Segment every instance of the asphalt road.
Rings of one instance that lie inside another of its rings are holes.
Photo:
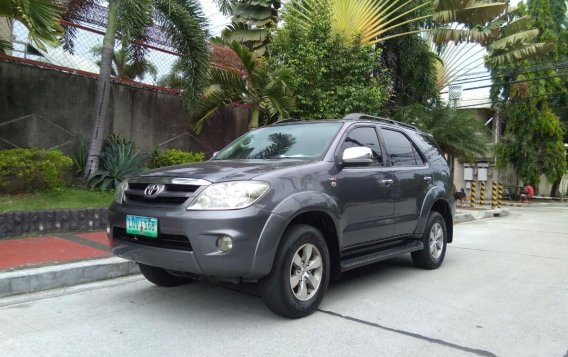
[[[251,356],[255,355],[290,356],[458,356],[464,355],[499,356],[568,356],[568,205],[531,207],[513,210],[509,217],[489,219],[456,225],[455,242],[450,245],[443,267],[435,271],[425,271],[414,268],[409,257],[402,257],[351,272],[331,285],[319,311],[303,320],[287,320],[274,315],[265,308],[254,286],[238,286],[201,282],[177,288],[159,288],[138,277],[125,278],[9,300],[0,301],[0,336],[0,356]]]

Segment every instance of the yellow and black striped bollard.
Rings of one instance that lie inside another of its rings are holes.
[[[471,184],[470,202],[470,207],[473,208],[475,207],[475,203],[476,187],[476,183],[472,181]]]
[[[492,186],[492,208],[495,208],[497,205],[498,204],[497,199],[497,182],[493,181]]]
[[[504,187],[502,183],[501,182],[497,185],[499,186],[498,191],[498,208],[501,208],[502,206],[503,197]]]
[[[483,207],[484,205],[485,186],[485,182],[483,181],[481,181],[480,186],[480,192],[479,205]]]

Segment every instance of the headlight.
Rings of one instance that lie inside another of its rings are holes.
[[[125,180],[121,182],[116,189],[114,196],[114,202],[119,203],[117,204],[122,204],[124,196],[124,193],[128,187],[128,183],[127,180]]]
[[[187,208],[187,210],[210,210],[239,209],[250,206],[263,196],[269,190],[269,184],[265,182],[253,181],[236,181],[232,182],[217,183],[207,186]]]

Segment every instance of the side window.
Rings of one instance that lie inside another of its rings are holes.
[[[360,127],[354,129],[349,132],[342,145],[341,150],[341,156],[346,148],[355,147],[361,146],[370,148],[373,153],[374,162],[369,166],[384,166],[384,163],[380,146],[376,131],[373,127]]]
[[[422,158],[414,146],[405,135],[399,132],[387,129],[382,129],[382,135],[384,139],[386,148],[391,160],[392,166],[414,166],[423,165],[424,163]]]

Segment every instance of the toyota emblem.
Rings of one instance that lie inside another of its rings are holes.
[[[165,185],[161,184],[152,184],[154,185],[149,185],[145,188],[144,193],[144,194],[146,198],[154,198],[164,191],[165,187]]]

